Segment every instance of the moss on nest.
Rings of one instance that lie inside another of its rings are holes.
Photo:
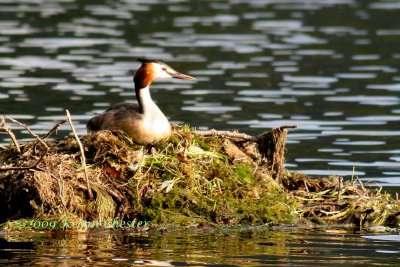
[[[345,182],[337,177],[314,180],[304,175],[282,171],[286,131],[274,132],[263,135],[260,142],[248,139],[235,138],[231,136],[202,135],[186,126],[176,128],[169,140],[154,145],[142,146],[134,144],[128,136],[120,132],[100,132],[82,137],[81,141],[85,151],[88,183],[86,183],[84,169],[80,160],[81,156],[77,139],[71,138],[46,142],[48,150],[36,168],[22,170],[17,168],[23,166],[33,166],[43,154],[43,145],[32,142],[23,144],[20,155],[11,146],[0,152],[0,161],[3,169],[0,173],[0,205],[4,211],[0,214],[0,222],[30,217],[43,219],[50,218],[74,218],[78,220],[104,222],[108,220],[135,220],[150,221],[152,225],[164,225],[168,224],[189,225],[208,224],[217,225],[298,223],[302,219],[320,223],[348,223],[360,226],[390,224],[397,224],[400,203],[389,195],[376,190],[366,189],[352,181]],[[93,193],[93,198],[88,193],[88,185]],[[278,143],[280,147],[276,149],[273,145]],[[274,151],[281,153],[277,156]]]

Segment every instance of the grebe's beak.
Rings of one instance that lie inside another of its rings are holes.
[[[197,78],[188,75],[177,72],[169,74],[173,77],[171,78],[176,78],[186,80],[194,80]]]

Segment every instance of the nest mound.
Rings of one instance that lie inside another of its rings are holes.
[[[252,137],[234,132],[196,131],[185,126],[175,129],[169,140],[154,145],[142,146],[133,143],[129,137],[122,133],[105,131],[83,136],[80,140],[73,137],[55,141],[30,142],[21,145],[17,151],[15,146],[4,148],[0,153],[0,205],[2,209],[0,222],[25,218],[73,218],[86,221],[127,220],[135,219],[149,221],[155,225],[177,224],[182,225],[215,224],[273,224],[314,222],[321,223],[348,223],[363,226],[367,224],[380,225],[397,223],[400,202],[378,190],[367,189],[353,181],[344,181],[339,176],[315,180],[301,174],[287,172],[283,166],[287,129],[282,127],[256,137]]]

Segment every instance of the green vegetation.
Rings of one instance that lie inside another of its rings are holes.
[[[2,211],[0,218],[4,229],[34,228],[30,219],[41,220],[43,229],[50,228],[50,223],[55,221],[58,228],[65,228],[65,222],[95,222],[101,225],[108,221],[126,222],[134,220],[148,222],[152,225],[180,225],[184,226],[211,225],[266,224],[270,225],[289,224],[315,224],[344,223],[364,227],[370,225],[397,225],[399,217],[400,202],[379,190],[371,190],[357,184],[357,180],[344,182],[342,178],[334,177],[314,180],[302,174],[282,172],[283,167],[276,164],[284,161],[284,148],[287,129],[276,129],[253,140],[232,135],[202,135],[185,126],[176,129],[170,139],[155,145],[141,146],[134,144],[128,136],[120,132],[100,132],[82,137],[81,141],[85,152],[86,168],[82,165],[79,143],[73,137],[55,141],[46,141],[47,150],[42,142],[24,143],[19,154],[12,145],[0,152],[0,204]],[[284,147],[276,149],[277,144]]]

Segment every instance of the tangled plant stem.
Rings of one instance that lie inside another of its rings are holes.
[[[0,152],[1,165],[0,179],[0,206],[9,208],[0,215],[0,222],[13,217],[16,211],[21,217],[67,216],[74,218],[103,222],[110,219],[126,220],[135,218],[148,221],[155,225],[178,224],[182,225],[205,224],[217,225],[224,224],[278,224],[311,221],[317,223],[349,223],[363,228],[367,225],[398,224],[399,201],[381,191],[367,188],[356,179],[345,181],[339,177],[314,179],[298,173],[289,173],[283,167],[287,128],[278,128],[257,137],[250,137],[238,133],[228,134],[216,131],[204,134],[184,126],[175,128],[169,140],[144,147],[133,143],[129,136],[120,132],[100,132],[82,137],[80,145],[77,138],[66,138],[61,140],[44,142],[49,149],[38,163],[33,143],[20,144],[21,153],[15,153],[12,146]],[[82,173],[80,160],[83,152],[86,160],[86,175]],[[20,168],[39,164],[42,170]]]

